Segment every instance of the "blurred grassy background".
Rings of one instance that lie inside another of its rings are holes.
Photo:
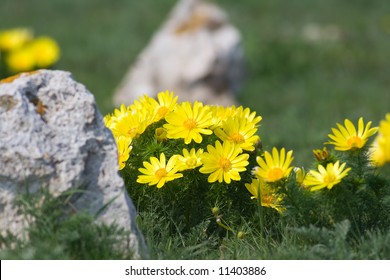
[[[306,0],[294,1],[272,0],[213,0],[228,12],[232,21],[242,32],[248,75],[240,100],[243,105],[250,107],[263,117],[260,133],[265,148],[269,150],[274,146],[295,150],[295,165],[305,165],[312,161],[311,149],[322,147],[331,128],[346,118],[356,121],[360,116],[377,124],[390,110],[390,5],[388,0]],[[59,42],[63,55],[56,68],[72,72],[76,80],[86,85],[96,97],[100,109],[103,114],[113,111],[112,94],[128,68],[149,40],[176,1],[172,0],[110,0],[0,0],[0,29],[16,27],[32,27],[37,35],[49,35]],[[311,40],[305,38],[304,33],[328,30],[336,31],[334,37],[325,34],[321,40]]]

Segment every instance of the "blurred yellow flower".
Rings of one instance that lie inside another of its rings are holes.
[[[377,127],[370,128],[372,123],[370,120],[364,128],[364,124],[362,116],[358,121],[358,129],[357,131],[354,125],[349,119],[345,119],[343,126],[337,122],[338,129],[332,128],[333,134],[329,134],[328,136],[332,141],[324,143],[326,144],[333,144],[336,150],[344,151],[351,150],[359,149],[364,147],[369,137],[376,133],[378,129]]]
[[[304,180],[303,184],[307,187],[309,187],[311,191],[319,190],[325,187],[329,189],[333,188],[334,186],[341,182],[342,179],[347,176],[351,168],[345,168],[346,163],[340,164],[339,160],[335,163],[328,163],[325,169],[325,167],[321,165],[318,165],[318,171],[310,170],[307,174]]]
[[[174,111],[167,114],[165,118],[167,122],[164,126],[167,130],[167,137],[171,139],[176,139],[183,138],[185,143],[185,144],[189,144],[193,140],[197,143],[202,143],[202,138],[201,134],[211,135],[213,131],[208,128],[212,125],[211,118],[211,113],[207,107],[200,102],[194,101],[193,107],[190,102],[184,102],[179,105],[177,105]]]
[[[379,167],[384,165],[388,162],[390,161],[390,145],[386,139],[381,137],[378,137],[373,144],[370,149],[369,156],[370,156],[370,160],[372,164]]]
[[[370,158],[374,165],[381,166],[390,161],[390,113],[386,114],[386,119],[381,121],[380,124],[378,134],[370,150]]]
[[[160,159],[153,157],[150,158],[150,162],[144,161],[142,165],[146,168],[141,168],[137,169],[144,175],[139,175],[136,182],[146,184],[147,182],[150,186],[153,185],[157,185],[157,188],[161,188],[166,182],[171,181],[175,179],[183,177],[183,174],[177,173],[178,169],[176,165],[176,157],[171,157],[166,164],[166,158],[164,153],[160,153]]]
[[[296,182],[299,184],[303,184],[303,183],[305,176],[305,172],[303,166],[302,168],[296,167],[294,167],[293,170],[295,173],[296,178]]]
[[[177,163],[176,163],[180,171],[184,170],[193,169],[201,165],[202,165],[201,158],[202,153],[203,155],[203,149],[198,149],[196,152],[195,148],[192,148],[189,152],[187,149],[183,149],[183,155],[177,155]]]
[[[257,179],[252,179],[252,183],[246,183],[245,186],[252,195],[251,199],[258,199],[259,197],[259,190],[260,192],[260,200],[261,206],[268,207],[270,207],[276,210],[280,213],[285,209],[281,206],[282,199],[283,200],[281,195],[277,194],[275,190],[270,186],[264,182],[261,178],[255,178]]]
[[[242,172],[246,170],[246,166],[250,163],[248,161],[249,155],[245,153],[240,155],[241,149],[236,145],[232,143],[224,141],[222,145],[218,140],[215,143],[215,147],[211,145],[207,145],[207,152],[204,152],[201,157],[201,161],[203,164],[199,171],[200,173],[207,174],[211,173],[208,178],[208,182],[225,182],[230,185],[232,179],[237,181],[241,179],[239,172]]]
[[[59,47],[55,41],[47,36],[43,36],[33,40],[33,34],[31,30],[24,28],[16,28],[0,32],[0,51],[4,57],[6,71],[13,74],[30,71],[40,68],[47,68],[53,65],[59,59],[60,51]]]
[[[118,152],[118,156],[119,170],[122,170],[125,166],[130,154],[132,147],[130,146],[131,142],[131,139],[123,136],[121,136],[115,139],[116,141]]]
[[[44,36],[34,39],[31,43],[30,49],[31,48],[35,58],[36,67],[39,68],[46,68],[51,66],[58,61],[58,60],[60,56],[60,49],[58,45],[54,40],[49,37],[45,36]]]
[[[236,144],[242,149],[248,151],[252,151],[255,149],[255,145],[260,139],[259,135],[255,135],[257,131],[257,127],[253,123],[249,122],[247,118],[242,118],[237,116],[235,117],[230,117],[223,123],[221,127],[215,129],[214,133],[223,141],[228,141]]]
[[[31,30],[26,28],[17,28],[13,29],[7,30],[0,32],[0,51],[8,52],[9,51],[15,50],[20,48],[28,42],[33,39],[33,34]]]
[[[23,48],[13,51],[7,54],[5,58],[6,63],[11,73],[16,73],[30,71],[34,69],[35,67],[35,62],[36,64],[34,53],[31,48],[27,47],[23,47]]]
[[[287,177],[290,173],[293,167],[289,167],[293,159],[292,155],[292,151],[289,151],[286,156],[285,148],[281,148],[280,154],[275,147],[272,150],[272,156],[267,150],[264,154],[264,159],[261,157],[257,157],[257,162],[259,166],[255,169],[254,173],[260,178],[262,178],[267,182],[275,182],[280,180],[283,178]]]

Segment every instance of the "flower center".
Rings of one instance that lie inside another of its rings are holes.
[[[189,167],[193,167],[196,166],[197,162],[197,159],[193,157],[190,158],[189,157],[186,161],[186,165]]]
[[[272,182],[280,180],[283,176],[283,170],[281,169],[282,168],[277,167],[273,168],[269,170],[267,175],[268,175],[269,182],[270,181]]]
[[[157,114],[162,117],[163,117],[168,113],[169,109],[165,106],[161,106],[157,111]]]
[[[191,130],[197,126],[197,124],[195,120],[193,119],[188,119],[184,121],[183,125],[186,129]]]
[[[336,177],[332,174],[328,174],[324,176],[324,183],[328,184],[333,183],[336,179]]]
[[[224,172],[228,172],[231,168],[231,163],[229,159],[225,158],[221,158],[218,163],[221,168],[222,168]]]
[[[167,172],[165,168],[161,168],[155,171],[155,176],[159,179],[163,178],[162,177],[166,176]]]
[[[235,143],[240,144],[245,142],[245,138],[239,133],[233,133],[230,135],[230,139],[235,142]]]
[[[134,138],[136,136],[137,132],[137,127],[133,127],[131,128],[127,131],[127,135],[131,138]]]
[[[274,204],[275,200],[275,197],[271,194],[263,194],[265,195],[261,195],[261,205],[264,206],[269,207],[269,206]]]
[[[347,145],[353,148],[361,148],[363,146],[363,142],[361,138],[358,136],[354,136],[350,137],[347,141]]]

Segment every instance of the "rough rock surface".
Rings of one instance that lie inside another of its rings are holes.
[[[87,211],[95,215],[106,203],[108,207],[98,216],[97,221],[109,224],[114,222],[131,231],[130,242],[136,253],[136,257],[142,257],[146,253],[144,241],[135,223],[135,209],[125,190],[123,180],[118,174],[116,145],[111,133],[104,125],[93,96],[84,86],[74,81],[69,72],[43,70],[33,73],[24,74],[14,79],[3,80],[0,84],[0,231],[8,230],[21,236],[26,223],[14,207],[14,199],[17,193],[28,190],[31,194],[42,188],[47,188],[55,196],[76,188],[83,188],[84,192],[72,198],[72,203],[77,211]]]
[[[226,106],[236,103],[235,96],[242,86],[244,74],[244,62],[240,33],[228,20],[225,12],[215,5],[199,0],[180,0],[171,13],[168,19],[156,33],[147,47],[141,52],[134,65],[130,68],[114,94],[114,101],[115,105],[130,104],[141,95],[146,94],[150,96],[156,96],[158,92],[167,90],[174,91],[181,101],[187,100],[191,101],[198,100],[207,104],[222,105]]]

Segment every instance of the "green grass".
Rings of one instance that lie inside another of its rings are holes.
[[[25,218],[29,225],[20,237],[9,232],[6,234],[0,234],[0,259],[30,260],[32,259],[81,260],[130,259],[134,256],[129,245],[128,233],[117,225],[108,225],[95,223],[95,217],[85,212],[75,212],[71,203],[73,194],[76,194],[76,190],[67,192],[56,198],[51,195],[47,189],[42,189],[34,194],[24,193],[20,193],[15,200],[15,206],[19,209],[19,213]]]
[[[312,149],[322,147],[331,128],[346,118],[356,121],[362,115],[366,121],[372,120],[376,126],[390,109],[390,63],[390,6],[387,0],[366,1],[362,0],[309,0],[293,1],[271,0],[213,0],[228,12],[232,21],[242,33],[247,69],[247,79],[240,96],[241,104],[250,107],[263,117],[260,132],[264,149],[269,150],[274,146],[293,150],[295,158],[293,165],[306,166],[312,161]],[[118,0],[114,1],[92,0],[40,0],[38,5],[36,1],[22,0],[2,0],[0,12],[0,29],[22,26],[32,27],[38,35],[49,35],[58,41],[62,50],[62,57],[56,68],[69,71],[95,95],[101,112],[105,114],[113,111],[112,94],[126,71],[149,40],[176,1],[172,0]],[[277,245],[271,244],[265,249],[260,245],[255,233],[251,233],[243,240],[236,240],[226,245],[220,244],[214,239],[199,244],[196,231],[202,231],[202,225],[194,229],[193,236],[186,237],[185,250],[177,250],[184,241],[178,237],[172,237],[168,231],[162,231],[159,238],[146,232],[153,247],[152,256],[156,258],[252,258],[254,251],[259,250],[263,258],[389,258],[389,233],[371,231],[353,244],[344,240],[340,227],[347,227],[343,223],[332,228],[323,229],[325,233],[312,246],[303,240],[320,229],[306,228],[293,236],[287,228]],[[342,35],[338,41],[309,42],[302,37],[302,31],[311,22],[321,26],[336,25]],[[142,219],[145,231],[153,222],[153,214],[146,214]],[[210,250],[212,244],[219,244],[217,250]],[[340,248],[349,248],[347,256]],[[160,220],[161,230],[167,224]],[[321,247],[315,244],[326,244]]]

